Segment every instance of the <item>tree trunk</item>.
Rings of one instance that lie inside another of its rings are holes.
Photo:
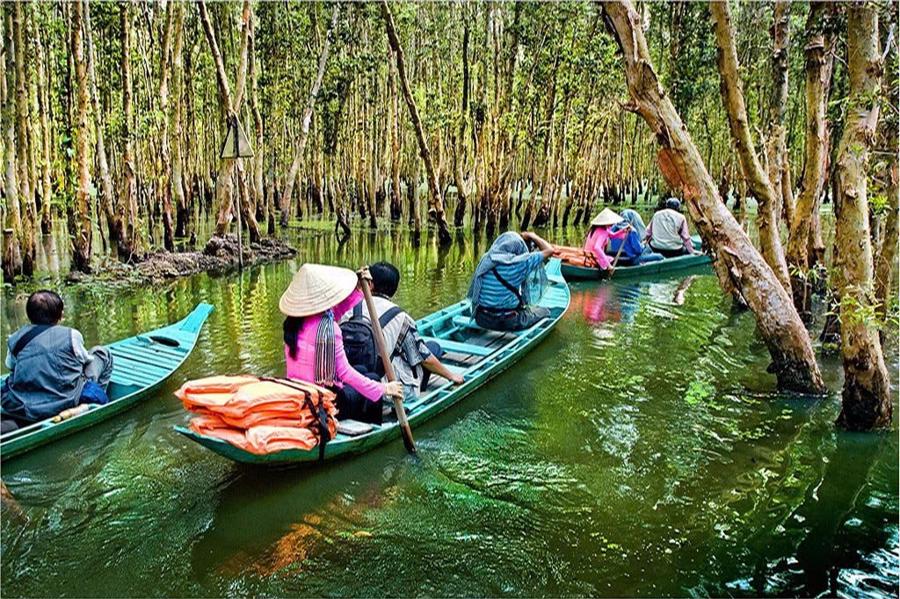
[[[770,99],[770,120],[766,148],[768,159],[768,175],[776,196],[775,221],[777,224],[781,213],[793,213],[793,199],[790,188],[788,157],[786,143],[785,115],[788,96],[788,59],[790,3],[786,0],[775,0],[773,19],[771,30],[772,44],[771,62],[773,87]]]
[[[110,246],[117,244],[122,234],[122,223],[118,218],[114,207],[115,195],[112,177],[110,173],[104,135],[104,123],[96,77],[96,56],[94,50],[90,10],[90,3],[85,1],[84,11],[85,23],[85,41],[87,49],[88,75],[90,83],[91,107],[93,112],[96,137],[97,162],[99,167],[101,187],[100,194],[100,207],[107,221],[108,235]]]
[[[810,280],[811,261],[809,251],[812,228],[817,224],[820,201],[824,187],[829,146],[826,125],[826,89],[832,73],[833,53],[824,33],[824,19],[828,9],[825,2],[817,1],[811,3],[806,26],[805,69],[805,98],[806,114],[805,167],[799,195],[796,202],[793,218],[790,223],[786,257],[791,274],[794,305],[807,322],[811,317],[811,305],[812,287]]]
[[[758,223],[762,255],[773,270],[785,290],[790,290],[790,282],[778,227],[778,216],[780,205],[780,198],[761,163],[753,145],[739,70],[730,13],[727,2],[712,1],[710,7],[717,44],[717,64],[720,75],[720,86],[732,137],[739,159],[742,171],[751,194],[758,202]]]
[[[898,162],[895,155],[889,168],[888,205],[884,233],[877,256],[875,272],[875,287],[876,311],[879,317],[883,318],[887,313],[891,303],[893,285],[892,280],[893,272],[897,263],[898,237],[898,192],[898,180],[900,176],[898,172]]]
[[[770,369],[777,376],[779,388],[803,392],[821,393],[825,390],[809,338],[788,294],[771,268],[757,251],[718,195],[716,187],[684,125],[658,80],[651,63],[650,55],[641,25],[641,18],[629,1],[603,3],[605,22],[623,52],[626,79],[633,107],[649,125],[661,149],[659,154],[661,171],[671,187],[683,193],[692,217],[705,241],[715,254],[717,273],[724,290],[735,293],[750,309],[756,318],[758,329],[773,359]]]
[[[879,52],[878,19],[875,6],[863,3],[854,3],[848,6],[847,43],[848,67],[850,90],[843,132],[839,145],[836,166],[838,193],[835,199],[836,215],[836,244],[838,248],[836,279],[840,301],[841,347],[845,375],[839,424],[849,430],[864,430],[890,426],[892,417],[889,380],[877,331],[867,320],[867,311],[873,304],[873,260],[870,236],[867,190],[867,168],[871,141],[875,135],[879,112],[878,93],[882,71],[882,63]]]
[[[285,185],[285,189],[281,199],[281,213],[280,224],[285,227],[289,221],[291,203],[295,183],[301,164],[307,141],[314,108],[324,74],[330,49],[332,34],[336,26],[339,13],[339,4],[334,4],[331,19],[319,57],[316,77],[308,95],[302,119],[300,137],[295,148],[293,160],[291,164]]]
[[[190,219],[187,194],[185,192],[184,165],[184,146],[183,113],[184,73],[183,49],[184,27],[184,5],[176,3],[174,7],[174,32],[175,36],[172,59],[173,93],[174,100],[171,113],[171,186],[175,201],[175,226],[174,235],[181,238],[189,237]]]
[[[171,148],[171,137],[169,123],[169,82],[172,69],[172,56],[173,34],[176,6],[177,2],[171,2],[166,5],[165,12],[165,26],[163,34],[160,62],[159,111],[155,122],[159,129],[160,138],[157,167],[157,185],[156,192],[161,198],[161,212],[163,228],[163,243],[166,251],[174,251],[174,222],[172,205]]]
[[[390,205],[391,219],[397,223],[402,217],[402,203],[400,181],[401,159],[401,143],[402,139],[400,121],[399,98],[397,91],[395,68],[393,64],[388,64],[389,107],[390,123],[391,174]],[[389,49],[389,62],[391,59]]]
[[[251,8],[249,0],[244,0],[241,19],[243,33],[234,96],[232,96],[231,88],[225,70],[223,58],[210,21],[205,1],[201,0],[198,5],[202,24],[215,64],[220,103],[224,108],[228,119],[237,119],[244,93],[246,78],[250,28]],[[235,169],[235,159],[220,160],[219,170],[215,185],[216,205],[216,225],[213,233],[219,237],[226,233],[232,218],[234,200],[233,177]]]
[[[29,167],[30,143],[30,123],[27,91],[29,86],[24,35],[25,22],[23,2],[15,2],[14,32],[15,38],[16,104],[16,138],[17,150],[16,155],[17,167],[18,198],[21,205],[21,231],[20,242],[22,266],[22,273],[29,278],[34,272],[36,254],[35,237],[35,209],[32,180]]]
[[[3,100],[2,104],[5,151],[5,179],[4,183],[6,206],[3,236],[3,274],[6,282],[12,282],[15,277],[22,274],[22,261],[20,240],[22,225],[16,177],[16,155],[17,149],[15,137],[15,105],[12,96],[15,85],[15,43],[13,33],[12,7],[8,4],[4,7],[5,17],[5,37],[4,42],[6,58],[5,71],[2,84]]]
[[[249,69],[250,83],[249,104],[253,118],[255,137],[255,154],[251,161],[252,191],[253,204],[256,208],[263,207],[264,209],[261,218],[265,219],[268,208],[265,197],[264,188],[264,169],[266,153],[264,151],[264,126],[259,106],[258,87],[258,75],[256,51],[256,33],[252,19],[250,23]]]
[[[52,202],[53,196],[51,166],[51,134],[49,114],[50,108],[50,74],[52,70],[48,63],[49,50],[39,42],[37,61],[38,65],[37,75],[38,81],[38,111],[40,116],[41,134],[41,179],[42,183],[41,226],[41,232],[45,235],[50,235],[52,228]]]
[[[72,269],[86,273],[91,271],[92,233],[90,206],[90,171],[88,113],[89,95],[85,54],[83,39],[83,19],[84,4],[80,1],[76,1],[73,6],[73,14],[71,30],[71,51],[73,56],[76,88],[76,114],[73,134],[76,141],[75,146],[76,192],[73,204],[72,241],[73,246],[72,261]]]
[[[389,43],[395,54],[398,75],[402,92],[413,124],[420,150],[420,155],[425,166],[427,182],[430,194],[429,211],[430,215],[435,221],[438,227],[438,235],[440,244],[448,244],[452,241],[444,212],[443,202],[434,167],[420,117],[409,84],[406,73],[404,54],[396,31],[392,14],[386,0],[381,1],[381,10],[385,21]]]
[[[132,20],[130,2],[120,3],[121,56],[123,116],[123,147],[122,168],[123,172],[122,189],[118,206],[118,219],[124,224],[123,235],[118,241],[118,254],[120,259],[131,260],[135,253],[139,251],[138,234],[140,227],[138,219],[138,202],[136,172],[133,147],[134,137],[134,122],[133,89],[131,62],[131,24]]]

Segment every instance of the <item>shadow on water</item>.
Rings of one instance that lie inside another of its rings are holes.
[[[403,280],[396,300],[417,317],[462,298],[479,255],[491,240],[466,238],[443,250],[427,235],[416,246],[408,235],[358,232],[341,245],[330,234],[299,237],[297,259],[222,276],[201,275],[150,288],[63,287],[67,322],[82,330],[88,344],[123,338],[180,318],[201,300],[216,306],[191,356],[159,392],[123,415],[3,466],[3,479],[17,500],[20,517],[4,504],[1,525],[3,594],[10,596],[59,595],[93,596],[500,595],[530,596],[795,595],[895,596],[900,575],[897,516],[898,446],[896,435],[850,435],[832,426],[839,408],[840,361],[821,359],[830,395],[822,401],[778,394],[750,314],[732,311],[709,270],[685,271],[662,279],[574,284],[570,311],[552,334],[513,368],[416,431],[420,456],[408,458],[400,441],[323,468],[261,470],[236,466],[173,432],[188,419],[172,394],[183,381],[216,373],[280,374],[284,370],[278,297],[301,262],[312,260],[352,267],[384,259],[398,264]],[[1,324],[4,336],[24,323],[24,298],[6,294]],[[65,265],[65,256],[48,240],[44,255]],[[888,354],[896,394],[897,351]]]

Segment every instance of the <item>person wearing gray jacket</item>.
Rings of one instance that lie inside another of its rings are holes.
[[[3,422],[3,432],[52,417],[64,410],[85,403],[103,404],[109,402],[105,390],[111,377],[113,363],[112,356],[105,347],[97,347],[87,350],[81,333],[75,329],[60,325],[63,315],[64,304],[60,296],[53,291],[41,290],[30,295],[25,306],[30,323],[9,336],[5,365],[11,371],[0,389],[0,416]]]

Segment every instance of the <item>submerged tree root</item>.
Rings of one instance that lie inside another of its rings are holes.
[[[66,281],[70,283],[92,283],[96,282],[119,283],[158,283],[203,272],[223,273],[237,268],[239,264],[238,243],[236,235],[228,234],[224,236],[215,236],[210,239],[202,251],[175,252],[159,251],[147,255],[140,261],[133,265],[110,262],[98,267],[95,275],[86,275],[74,271],[67,276]],[[255,242],[244,248],[243,263],[245,267],[272,262],[292,257],[296,254],[296,250],[284,241],[274,238],[263,238],[257,243]]]

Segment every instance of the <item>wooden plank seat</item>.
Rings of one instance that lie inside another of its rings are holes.
[[[479,345],[471,344],[442,338],[428,337],[423,337],[423,341],[433,341],[439,344],[445,352],[449,352],[479,356],[486,356],[491,354],[497,349]]]

